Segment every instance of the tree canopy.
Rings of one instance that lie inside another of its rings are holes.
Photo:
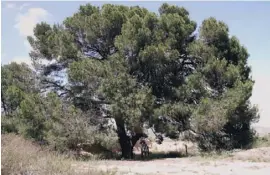
[[[106,4],[99,8],[90,4],[82,5],[74,15],[66,18],[61,24],[50,25],[44,22],[37,24],[34,30],[34,37],[27,37],[33,49],[30,54],[35,68],[35,75],[26,66],[13,63],[2,67],[2,106],[5,112],[13,111],[20,107],[20,116],[33,116],[32,121],[45,120],[46,115],[40,115],[44,109],[52,111],[51,118],[58,109],[59,104],[69,104],[76,110],[81,111],[77,114],[102,127],[109,117],[114,119],[117,127],[116,131],[122,151],[122,156],[128,158],[136,141],[144,132],[144,127],[152,127],[157,132],[176,139],[182,131],[194,131],[201,150],[241,148],[248,145],[252,140],[254,133],[250,126],[254,122],[259,118],[257,108],[250,103],[254,82],[250,76],[251,70],[247,63],[249,55],[247,50],[236,37],[229,35],[229,27],[223,22],[212,17],[204,20],[198,30],[196,22],[191,19],[188,12],[185,8],[171,5],[164,3],[159,9],[159,15],[139,6],[129,7],[118,5]],[[50,106],[44,106],[43,101],[35,101],[43,90],[56,93],[58,97],[43,94],[42,98],[58,98]],[[37,80],[39,86],[24,86],[28,84],[34,84],[32,80]],[[30,94],[35,92],[35,95],[24,98],[22,93]],[[39,111],[35,111],[38,105],[41,105]],[[54,129],[46,127],[51,133]],[[59,114],[58,116],[59,120],[63,117]],[[51,62],[45,64],[44,60]],[[31,103],[36,105],[31,107]],[[38,91],[34,90],[38,87]]]

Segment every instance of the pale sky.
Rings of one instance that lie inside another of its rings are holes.
[[[190,13],[191,19],[195,20],[198,25],[206,18],[212,16],[219,20],[224,21],[229,27],[231,35],[237,36],[241,43],[247,48],[250,55],[249,63],[252,67],[252,76],[255,81],[251,102],[258,105],[260,110],[261,118],[257,125],[266,127],[270,127],[270,47],[270,35],[269,31],[270,27],[270,2],[255,2],[169,2],[169,4],[173,4],[185,7]],[[45,21],[51,24],[61,22],[67,17],[76,12],[81,4],[85,4],[85,2],[49,2],[10,2],[2,2],[2,28],[1,63],[6,64],[11,61],[24,62],[29,62],[28,54],[30,47],[25,37],[33,34],[33,28],[35,24],[41,21]],[[163,2],[111,2],[110,3],[127,5],[131,6],[138,5],[146,8],[155,13]],[[109,2],[92,2],[92,4],[100,6],[103,4]]]

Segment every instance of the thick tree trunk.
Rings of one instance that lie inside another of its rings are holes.
[[[119,136],[119,141],[121,148],[122,152],[122,156],[121,157],[125,159],[133,159],[133,148],[131,144],[130,139],[129,137],[123,134],[117,136]]]
[[[124,120],[118,119],[114,121],[116,121],[117,131],[118,136],[119,140],[120,148],[121,146],[122,155],[121,157],[125,159],[133,159],[134,157],[133,150],[134,146],[141,137],[145,136],[145,134],[141,133],[137,133],[131,137],[128,136],[125,130]]]
[[[125,159],[132,159],[133,157],[133,146],[130,138],[127,136],[124,125],[124,121],[123,121],[119,119],[114,121],[116,121],[117,128],[117,132],[119,140],[120,148],[121,146],[122,155],[121,157]]]

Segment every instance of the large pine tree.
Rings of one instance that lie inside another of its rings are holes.
[[[191,130],[197,133],[197,139],[201,148],[205,150],[241,147],[249,144],[252,140],[253,133],[250,127],[251,123],[258,119],[257,109],[251,105],[249,100],[254,82],[250,76],[250,68],[247,64],[248,52],[239,42],[236,37],[230,37],[228,26],[222,22],[212,18],[204,20],[197,34],[196,32],[197,24],[190,19],[188,11],[180,7],[163,4],[159,9],[159,14],[151,13],[146,8],[106,4],[99,8],[88,4],[80,7],[77,13],[65,19],[63,23],[51,26],[43,22],[35,26],[34,37],[28,37],[33,50],[30,54],[43,88],[55,91],[62,97],[70,101],[78,108],[85,112],[94,111],[98,119],[111,118],[115,119],[117,127],[117,133],[122,150],[122,156],[126,158],[131,156],[132,149],[138,138],[143,135],[144,124],[155,128],[156,132],[164,133],[171,137],[177,137],[181,131]],[[67,81],[58,80],[61,74]],[[128,137],[127,131],[133,133]],[[51,61],[46,65],[44,61]]]

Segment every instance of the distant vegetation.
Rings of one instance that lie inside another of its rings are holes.
[[[165,3],[159,9],[159,14],[153,13],[142,7],[131,7],[107,4],[99,8],[89,4],[80,6],[79,10],[73,15],[65,19],[63,23],[52,25],[42,22],[36,25],[34,29],[34,37],[27,37],[32,47],[30,54],[33,63],[31,68],[29,65],[13,63],[1,66],[2,134],[15,133],[61,153],[78,152],[80,144],[96,145],[106,152],[119,149],[123,158],[132,158],[133,146],[144,133],[144,128],[152,128],[158,134],[175,139],[186,130],[191,132],[186,139],[196,141],[201,151],[230,150],[236,148],[246,148],[254,142],[255,133],[251,128],[251,124],[259,120],[258,109],[250,104],[250,99],[254,83],[250,75],[251,69],[247,63],[249,55],[246,49],[235,36],[230,36],[228,26],[223,22],[212,17],[204,20],[198,30],[196,22],[191,20],[188,11],[182,7],[172,6]],[[26,151],[20,152],[24,148],[24,144],[19,144],[15,139],[15,143],[4,142],[4,148],[2,154],[2,161],[7,175],[15,166],[14,173],[29,168],[32,163],[38,167],[39,161],[36,148],[31,146],[25,146]],[[57,157],[52,164],[49,154],[44,161],[49,170],[57,172],[66,171]],[[21,166],[18,162],[23,162],[27,165]],[[109,124],[115,120],[115,126]]]
[[[252,142],[252,146],[253,148],[264,147],[270,147],[270,134],[267,134],[269,135],[265,135],[260,137],[255,138],[253,144]]]

